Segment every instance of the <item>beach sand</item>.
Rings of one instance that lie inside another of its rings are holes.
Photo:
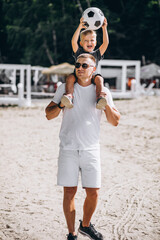
[[[102,187],[100,191],[98,206],[92,220],[98,230],[104,234],[106,240],[160,240],[160,97],[153,96],[151,97],[142,97],[132,100],[128,100],[114,101],[122,116],[118,127],[114,127],[107,123],[104,112],[101,121],[101,141]],[[44,108],[51,100],[35,102],[33,107],[29,108],[20,108],[16,107],[0,108],[0,240],[51,240],[66,239],[67,229],[62,207],[63,189],[56,185],[57,165],[59,142],[58,136],[61,124],[62,114],[56,119],[49,121],[45,118]],[[77,210],[76,219],[76,232],[79,225],[79,219],[82,219],[82,215],[83,201],[86,195],[79,182],[79,186],[76,198],[76,206]],[[77,239],[88,239],[80,237]]]

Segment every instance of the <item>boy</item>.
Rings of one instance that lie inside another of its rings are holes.
[[[107,21],[105,17],[104,22],[102,26],[103,36],[103,41],[102,45],[98,49],[94,51],[97,42],[96,39],[96,32],[92,30],[85,30],[81,32],[82,29],[86,29],[85,23],[83,22],[83,18],[80,18],[80,23],[72,38],[72,47],[74,54],[76,60],[78,56],[83,53],[89,53],[93,55],[96,59],[96,68],[97,66],[99,61],[100,61],[108,46],[109,42],[108,34],[107,29]],[[103,91],[104,84],[103,83],[103,79],[101,75],[100,74],[96,74],[92,80],[96,85],[96,97],[97,103],[96,108],[100,109],[104,109],[104,108],[107,104],[106,97],[105,99],[105,94]],[[66,94],[62,97],[61,101],[64,106],[68,108],[72,108],[73,106],[73,100],[74,84],[76,80],[76,78],[75,74],[70,74],[66,80]],[[80,34],[80,45],[81,47],[78,46],[78,40]]]

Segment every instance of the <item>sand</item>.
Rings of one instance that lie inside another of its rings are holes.
[[[160,120],[160,97],[150,96],[132,100],[114,101],[122,116],[118,127],[114,127],[108,124],[103,113],[101,124],[101,151],[102,173],[102,186],[96,211],[91,222],[96,224],[96,228],[104,235],[106,240],[160,240]],[[16,107],[0,108],[0,240],[51,240],[66,239],[67,230],[62,208],[63,188],[56,186],[57,163],[59,140],[58,135],[60,127],[62,114],[56,119],[49,121],[45,119],[44,108],[51,100],[44,100],[46,101],[35,102],[33,108],[20,108]],[[76,199],[76,206],[77,210],[76,219],[76,231],[79,224],[79,219],[82,219],[82,210],[85,194],[80,182]],[[87,239],[79,236],[79,239]]]

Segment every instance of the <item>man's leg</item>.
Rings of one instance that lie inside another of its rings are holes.
[[[93,214],[96,208],[98,200],[98,188],[87,188],[86,191],[87,196],[86,197],[84,204],[84,210],[83,221],[80,221],[80,225],[78,231],[82,234],[89,237],[89,238],[99,240],[103,240],[103,235],[94,228],[94,224],[93,226],[90,221]]]
[[[98,200],[98,196],[99,190],[98,188],[86,188],[86,197],[83,208],[83,219],[82,226],[84,227],[88,227],[90,223],[91,218],[96,208]]]
[[[72,235],[76,235],[75,232],[75,212],[76,214],[75,205],[75,196],[77,189],[77,187],[64,187],[64,191],[63,206],[64,213],[66,220],[69,232],[70,233],[72,233]]]
[[[79,230],[77,231],[83,235],[87,236],[91,239],[99,240],[103,240],[103,238],[102,234],[95,229],[93,224],[91,223],[91,219],[94,212],[96,208],[98,200],[99,191],[101,184],[101,174],[100,153],[100,149],[95,149],[91,150],[88,150],[80,151],[81,163],[81,168],[82,186],[85,188],[86,192],[86,197],[83,208],[83,221],[80,220]]]

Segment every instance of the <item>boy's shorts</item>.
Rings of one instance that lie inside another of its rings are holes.
[[[81,173],[81,177],[82,185],[83,188],[100,188],[101,186],[101,174],[100,155],[100,151],[99,149],[89,150],[66,150],[60,149],[59,154],[58,165],[58,169],[57,184],[61,186],[68,187],[73,187],[78,186],[79,172]]]

